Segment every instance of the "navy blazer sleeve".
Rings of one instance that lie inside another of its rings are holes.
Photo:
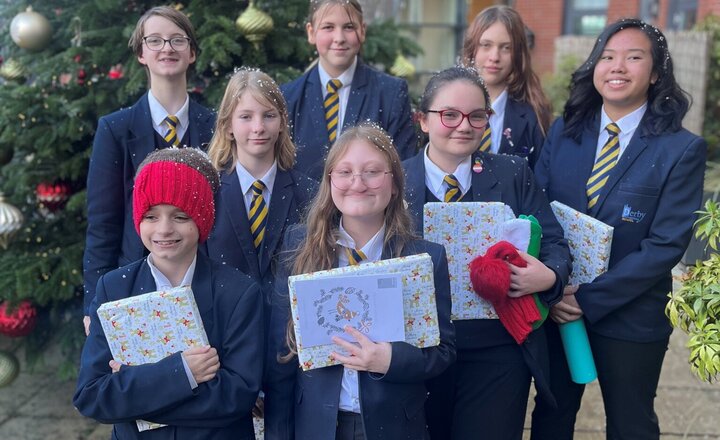
[[[154,422],[179,426],[208,427],[221,427],[238,418],[238,414],[248,414],[255,401],[260,382],[262,351],[262,305],[259,286],[254,283],[250,284],[239,277],[225,280],[242,289],[234,295],[225,295],[224,301],[214,304],[214,314],[227,317],[214,325],[224,325],[222,346],[216,346],[220,357],[220,367],[215,378],[198,386],[195,390],[191,389],[179,352],[154,363],[135,366],[122,366],[119,372],[113,374],[108,364],[112,356],[97,314],[98,305],[107,300],[105,277],[100,278],[96,297],[91,306],[91,330],[83,349],[78,386],[72,402],[82,414],[104,423],[120,423],[143,419]]]
[[[87,179],[87,221],[86,244],[83,257],[84,297],[84,314],[89,315],[90,303],[94,297],[98,280],[103,274],[118,267],[118,258],[121,252],[121,245],[126,213],[124,187],[124,155],[122,143],[118,139],[107,117],[103,117],[99,120],[97,132],[94,138]]]
[[[393,142],[399,154],[401,160],[408,159],[416,154],[417,146],[417,135],[412,120],[412,114],[410,102],[407,82],[401,79],[399,91],[393,91],[394,95],[391,108],[387,109],[380,109],[389,113],[389,118],[387,127],[387,131],[393,139]]]

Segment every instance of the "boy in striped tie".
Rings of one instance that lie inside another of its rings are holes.
[[[187,92],[187,72],[195,61],[198,47],[193,26],[185,15],[173,8],[163,6],[150,9],[139,20],[128,44],[148,73],[149,91],[132,106],[100,118],[94,140],[87,181],[87,200],[88,222],[83,266],[85,297],[85,327],[87,333],[89,321],[88,313],[98,279],[103,273],[143,257],[145,251],[134,229],[131,216],[132,206],[131,200],[134,174],[139,163],[154,149],[183,145],[198,147],[210,140],[214,121],[213,112],[189,99]]]

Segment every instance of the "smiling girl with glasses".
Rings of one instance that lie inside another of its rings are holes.
[[[411,221],[403,201],[404,180],[398,154],[389,136],[380,128],[369,124],[344,130],[329,152],[319,191],[310,208],[305,228],[290,230],[285,241],[288,253],[280,258],[284,261],[276,284],[281,292],[274,297],[270,331],[269,352],[266,378],[269,383],[265,403],[266,438],[281,439],[427,439],[424,405],[427,394],[424,381],[441,373],[454,360],[454,336],[450,318],[449,280],[446,255],[442,246],[415,238],[412,233]],[[440,339],[440,345],[421,349],[404,342],[373,342],[353,328],[346,327],[347,334],[361,342],[357,346],[335,341],[351,352],[352,356],[334,355],[343,364],[303,372],[299,367],[287,289],[287,276],[346,266],[355,262],[353,251],[366,262],[425,253],[432,257]]]
[[[420,154],[402,163],[408,180],[405,195],[418,235],[423,231],[423,209],[426,202],[503,202],[514,210],[515,215],[534,215],[541,225],[543,235],[539,260],[527,254],[521,254],[528,264],[526,270],[512,274],[509,296],[516,297],[537,293],[541,301],[548,305],[558,302],[570,271],[569,252],[560,228],[543,193],[536,184],[526,161],[509,156],[478,151],[478,143],[484,131],[483,116],[489,113],[489,96],[483,80],[473,68],[454,67],[435,74],[428,83],[419,105],[422,114],[420,121],[422,130],[428,134],[429,143]],[[433,440],[456,440],[476,438],[504,440],[519,440],[522,436],[528,394],[532,376],[542,394],[547,394],[548,385],[539,361],[546,352],[542,327],[531,333],[523,345],[518,345],[498,319],[454,320],[457,336],[458,361],[444,373],[428,383],[430,393],[426,407],[430,433]]]

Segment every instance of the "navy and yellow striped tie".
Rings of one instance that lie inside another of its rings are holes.
[[[611,171],[617,163],[620,150],[619,138],[620,128],[614,123],[610,123],[605,128],[609,133],[609,137],[599,153],[586,186],[586,192],[588,200],[588,208],[592,208],[597,203],[600,193],[608,178]]]
[[[327,84],[326,89],[328,93],[325,97],[324,104],[325,116],[328,133],[329,141],[334,142],[337,136],[337,132],[339,117],[339,96],[338,91],[342,86],[342,82],[337,79],[332,79]]]
[[[349,265],[358,265],[362,261],[367,259],[367,257],[362,250],[346,248],[347,258],[348,256]]]
[[[177,125],[179,121],[178,117],[174,115],[169,115],[163,120],[168,126],[169,128],[163,138],[171,145],[176,147],[179,145],[180,141],[177,135]]]
[[[459,201],[462,196],[457,178],[453,174],[449,174],[444,177],[443,181],[447,184],[447,188],[445,193],[444,200],[446,202],[455,202]]]
[[[264,183],[260,180],[256,180],[252,185],[253,196],[250,204],[249,217],[250,227],[254,245],[257,250],[260,246],[264,237],[265,229],[267,223],[268,209],[263,196],[263,191],[266,187]]]
[[[486,151],[490,151],[491,143],[491,129],[489,124],[488,124],[485,130],[481,139],[479,150],[480,151],[484,152]]]

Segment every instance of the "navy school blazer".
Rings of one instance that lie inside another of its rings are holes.
[[[88,316],[90,304],[95,295],[96,284],[101,275],[113,269],[126,265],[143,257],[145,249],[135,229],[132,217],[132,192],[136,168],[155,147],[155,131],[153,127],[146,93],[131,107],[120,110],[100,118],[94,139],[87,179],[87,227],[85,248],[83,257],[84,299],[84,313]],[[210,141],[216,117],[212,111],[190,100],[189,105],[189,123],[188,132],[191,146],[198,147]]]
[[[97,314],[97,307],[103,303],[155,291],[155,283],[145,258],[106,274],[99,279],[96,297],[91,306],[91,327],[82,352],[81,365],[73,404],[82,414],[104,423],[114,423],[113,438],[130,439],[240,439],[255,440],[251,413],[261,384],[264,353],[260,287],[240,271],[215,263],[198,252],[192,288],[210,345],[217,349],[221,365],[216,377],[191,390],[179,352],[155,363],[136,366],[123,366],[118,373],[112,373],[108,364],[112,357]],[[139,433],[134,422],[137,418],[171,426]]]
[[[664,313],[668,293],[672,290],[671,270],[680,260],[690,240],[696,211],[701,205],[706,152],[706,141],[686,130],[654,136],[648,133],[643,119],[605,184],[593,210],[587,208],[586,184],[594,164],[600,127],[599,115],[587,124],[579,143],[563,135],[564,123],[561,117],[553,124],[536,167],[537,179],[551,200],[557,200],[581,212],[587,213],[614,228],[608,271],[590,283],[580,285],[576,297],[583,311],[589,330],[608,337],[637,342],[659,341],[671,334],[671,327]]]
[[[540,154],[544,141],[544,137],[535,112],[529,104],[508,97],[505,112],[503,124],[503,133],[501,137],[501,143],[498,153],[519,156],[527,159],[531,168],[533,168]]]
[[[359,372],[358,377],[362,414],[366,439],[423,439],[426,435],[424,405],[427,395],[424,381],[440,374],[455,360],[454,329],[450,319],[450,291],[447,261],[444,247],[418,239],[405,244],[400,257],[427,252],[433,260],[435,289],[441,342],[438,346],[421,349],[403,342],[392,343],[392,358],[390,368],[384,376],[373,373]],[[287,279],[292,259],[283,253],[282,273],[273,300],[266,373],[265,416],[266,440],[289,439],[331,439],[335,437],[343,368],[339,365],[302,372],[296,358],[285,364],[277,362],[277,355],[289,353],[284,336],[290,314]],[[285,248],[294,251],[305,238],[305,226],[297,226],[288,231]],[[393,258],[391,244],[383,250],[383,259]]]
[[[402,160],[416,154],[417,140],[415,128],[413,124],[407,83],[403,80],[378,71],[358,59],[342,127],[348,128],[365,121],[372,121],[380,124],[392,138]],[[324,113],[322,87],[317,64],[297,79],[280,87],[287,102],[293,141],[297,147],[297,163],[295,168],[315,180],[320,180],[325,158],[330,147]]]
[[[516,215],[534,215],[542,227],[541,249],[539,259],[556,273],[556,284],[545,292],[539,292],[539,296],[547,305],[553,305],[560,300],[571,270],[571,259],[567,242],[563,237],[562,229],[555,217],[541,189],[536,184],[532,173],[525,160],[510,156],[476,152],[470,159],[474,162],[479,159],[482,165],[482,172],[472,172],[472,201],[477,202],[502,202],[511,207]],[[487,347],[501,345],[517,345],[514,340],[498,320],[458,320],[454,322],[457,332],[458,357],[471,356],[473,351]],[[405,197],[413,219],[416,233],[421,235],[423,231],[423,209],[427,199],[425,179],[424,150],[402,163],[406,176]],[[522,354],[535,380],[538,391],[550,402],[555,403],[549,388],[549,364],[544,329],[541,327],[531,333],[521,347]]]
[[[266,309],[269,310],[270,299],[275,273],[276,257],[282,245],[282,239],[287,227],[299,222],[304,212],[315,195],[317,183],[303,174],[293,170],[286,171],[278,168],[271,196],[265,235],[259,255],[253,244],[248,217],[244,202],[244,198],[236,170],[222,173],[220,190],[217,198],[215,226],[208,239],[206,248],[209,256],[216,261],[236,267],[253,278],[262,288]]]

